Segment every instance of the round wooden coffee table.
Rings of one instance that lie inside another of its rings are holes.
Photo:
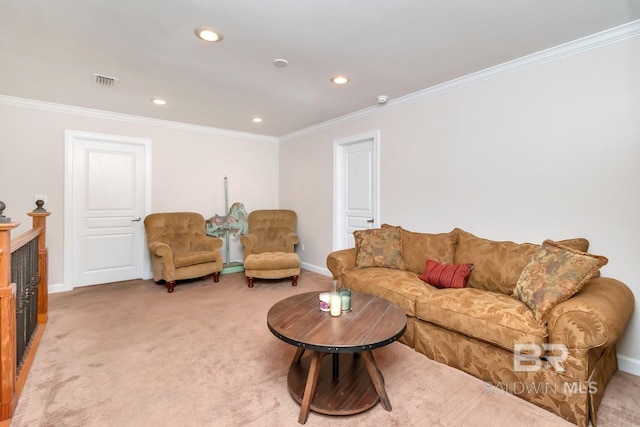
[[[319,291],[293,295],[273,305],[267,314],[267,324],[271,332],[280,339],[297,347],[288,375],[288,386],[290,394],[301,406],[298,422],[303,424],[307,421],[310,410],[328,415],[349,415],[365,411],[380,402],[385,410],[390,411],[391,405],[385,389],[383,377],[376,365],[372,350],[395,342],[406,330],[406,316],[398,306],[384,299],[371,295],[356,292],[352,292],[352,312],[343,312],[341,316],[333,317],[319,309]],[[303,358],[306,349],[311,353]],[[323,358],[331,353],[332,358]]]

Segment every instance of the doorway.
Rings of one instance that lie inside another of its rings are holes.
[[[67,130],[65,136],[65,207],[64,280],[66,291],[78,287],[141,278],[149,275],[150,268],[148,256],[145,249],[145,233],[143,219],[150,210],[151,140],[145,139]]]
[[[375,131],[340,139],[334,142],[334,229],[333,250],[338,250],[354,247],[353,231],[358,230],[378,227],[380,223],[379,168],[379,131]]]

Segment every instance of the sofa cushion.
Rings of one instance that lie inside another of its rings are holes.
[[[425,269],[419,277],[420,279],[429,284],[438,288],[464,288],[473,269],[473,264],[441,264],[432,260],[427,260]]]
[[[550,311],[558,304],[569,298],[579,291],[589,279],[593,277],[598,270],[608,262],[607,258],[572,249],[549,240],[545,240],[539,250],[528,265],[524,268],[516,286],[513,296],[526,304],[532,311],[536,320],[541,324],[545,324]]]
[[[436,234],[412,232],[399,227],[402,244],[402,254],[406,270],[412,271],[417,274],[421,274],[425,268],[425,264],[428,259],[436,261],[443,264],[453,264],[458,235],[455,230],[447,233],[440,233]],[[381,228],[395,227],[384,223]]]
[[[529,243],[517,243],[509,241],[496,241],[480,238],[461,229],[456,229],[458,234],[458,242],[455,253],[455,264],[470,263],[474,264],[474,269],[469,278],[468,287],[502,293],[506,295],[512,295],[521,273],[525,267],[539,250],[540,245]],[[560,241],[559,243],[577,250],[584,251],[588,250],[589,240],[579,238]]]
[[[356,268],[379,267],[385,267],[403,270],[405,266],[402,256],[402,247],[399,227],[388,227],[386,228],[359,230],[353,232],[355,240],[356,254]]]
[[[419,279],[415,273],[402,270],[394,270],[386,268],[368,268],[345,271],[343,274],[341,286],[349,288],[355,291],[375,295],[397,304],[408,316],[415,316],[415,307],[417,298],[427,292],[438,292],[438,289],[427,285]]]
[[[462,289],[444,289],[426,293],[418,297],[416,304],[416,317],[420,319],[457,332],[497,345],[509,351],[513,351],[514,343],[546,343],[548,334],[546,327],[539,325],[536,321],[530,309],[523,303],[507,295],[470,288]]]

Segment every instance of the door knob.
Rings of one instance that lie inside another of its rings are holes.
[[[374,223],[374,219],[370,219],[365,222],[369,223]]]
[[[137,222],[141,221],[141,218],[139,217],[136,218],[131,220],[133,222]]]

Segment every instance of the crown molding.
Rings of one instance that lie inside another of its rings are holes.
[[[619,26],[513,60],[434,86],[389,101],[384,105],[378,105],[370,107],[281,136],[279,141],[288,141],[320,130],[366,117],[372,116],[392,109],[404,106],[489,80],[530,68],[549,62],[557,60],[632,38],[640,35],[640,19]]]
[[[139,116],[93,109],[22,98],[5,95],[0,95],[0,104],[12,106],[42,110],[52,112],[77,115],[86,117],[124,122],[136,124],[148,125],[201,133],[212,135],[239,138],[247,140],[251,140],[267,142],[279,142],[279,138],[275,137],[216,128],[179,122],[150,118]]]
[[[88,117],[169,128],[221,136],[268,142],[288,141],[323,129],[328,128],[424,100],[449,92],[553,61],[578,54],[640,35],[640,19],[619,26],[498,65],[431,87],[391,100],[384,105],[376,105],[278,137],[274,137],[158,119],[48,102],[4,95],[0,95],[0,104],[37,109],[54,112],[78,115]]]

